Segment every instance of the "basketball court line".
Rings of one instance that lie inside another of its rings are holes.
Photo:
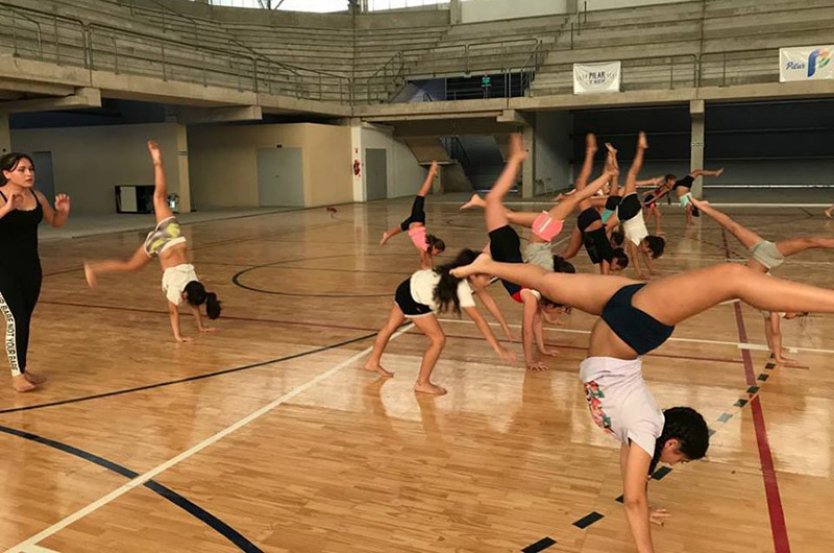
[[[746,342],[739,342],[725,341],[691,338],[684,338],[672,337],[667,341],[672,341],[702,344],[729,346],[742,350],[769,351],[768,345]],[[827,354],[834,354],[834,349],[809,348],[794,346],[785,346],[791,353],[805,352]],[[589,335],[591,331],[587,330],[544,327],[544,331]],[[444,323],[475,324],[471,321],[446,318],[438,319]],[[520,329],[522,325],[513,323],[507,323],[511,328]],[[494,322],[487,322],[491,326],[499,328],[501,326]]]
[[[295,388],[233,424],[218,432],[187,450],[139,476],[106,495],[82,508],[15,546],[6,550],[6,553],[27,553],[32,546],[94,512],[137,487],[141,486],[163,472],[186,460],[234,432],[254,421],[302,393],[333,376],[373,350],[371,346],[359,352],[305,383]],[[409,324],[393,334],[390,340],[394,340],[412,328],[413,324]]]

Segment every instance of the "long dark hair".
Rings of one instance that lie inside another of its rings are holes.
[[[29,161],[34,171],[34,163],[31,157],[24,153],[12,152],[2,156],[0,159],[0,186],[5,185],[7,182],[6,176],[1,173],[4,171],[12,172],[16,169],[21,159],[25,159]]]
[[[430,253],[433,249],[437,249],[438,253],[443,253],[445,250],[445,243],[442,239],[430,234],[426,236],[426,242],[429,248]]]
[[[462,279],[453,276],[450,272],[454,268],[471,264],[477,258],[478,253],[470,249],[463,249],[458,254],[450,263],[438,266],[433,270],[440,275],[440,279],[433,293],[433,299],[438,305],[438,312],[446,312],[451,305],[453,313],[460,315],[461,311],[460,306],[460,301],[457,292],[458,286]]]
[[[664,410],[665,423],[661,434],[656,441],[655,451],[649,469],[649,474],[653,473],[660,460],[662,451],[667,441],[676,438],[679,442],[678,450],[690,460],[696,460],[704,457],[709,447],[709,429],[702,415],[690,407],[674,407]]]
[[[215,293],[207,291],[202,283],[198,281],[190,281],[185,287],[186,298],[188,303],[193,306],[199,306],[206,303],[206,313],[209,319],[218,319],[221,313],[221,303]]]

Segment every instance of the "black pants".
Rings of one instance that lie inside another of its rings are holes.
[[[6,322],[6,351],[13,376],[25,372],[29,339],[29,333],[31,318],[37,302],[41,288],[42,278],[41,268],[39,262],[35,264],[29,263],[13,268],[0,266],[0,307]]]
[[[411,223],[421,223],[425,226],[426,216],[424,210],[425,197],[421,196],[416,196],[412,206],[412,210],[410,215],[407,219],[403,220],[400,227],[403,232],[407,232]]]

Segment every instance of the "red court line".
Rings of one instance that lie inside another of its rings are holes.
[[[790,546],[782,502],[767,433],[763,411],[758,394],[750,403],[760,460],[774,546],[775,553],[790,553]],[[747,385],[756,385],[755,374],[751,355],[749,350],[741,350]],[[734,311],[740,342],[747,343],[747,336],[740,302],[735,302]],[[722,237],[725,244],[725,250],[729,256],[726,234],[722,229]]]

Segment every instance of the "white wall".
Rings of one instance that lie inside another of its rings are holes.
[[[308,123],[233,126],[222,125],[190,127],[189,134],[194,203],[199,208],[253,207],[259,205],[257,167],[257,150],[263,148],[273,148],[279,146],[301,148],[302,155],[305,207],[350,202],[353,198],[351,170],[351,140],[349,127]]]
[[[462,14],[462,23],[469,23],[549,15],[564,14],[567,10],[565,0],[470,0],[462,2],[461,6]]]
[[[36,151],[48,151],[52,153],[54,192],[70,194],[75,213],[106,214],[115,213],[114,186],[119,185],[154,185],[153,170],[146,144],[147,139],[155,139],[160,145],[166,165],[166,180],[169,192],[180,194],[180,212],[190,211],[188,153],[183,128],[175,123],[145,124],[14,130],[10,133],[13,150],[29,153]]]
[[[365,123],[361,128],[362,179],[363,193],[366,189],[365,148],[374,148],[385,149],[387,153],[387,194],[389,198],[414,195],[425,178],[428,170],[420,166],[408,146],[394,138],[390,127]]]
[[[550,112],[540,112],[536,113],[535,133],[536,137],[534,161],[535,165],[534,179],[543,181],[543,190],[536,186],[535,194],[549,193],[569,186],[573,180],[570,162],[572,147],[571,141],[572,119],[571,113],[566,111],[562,112],[552,111]]]

